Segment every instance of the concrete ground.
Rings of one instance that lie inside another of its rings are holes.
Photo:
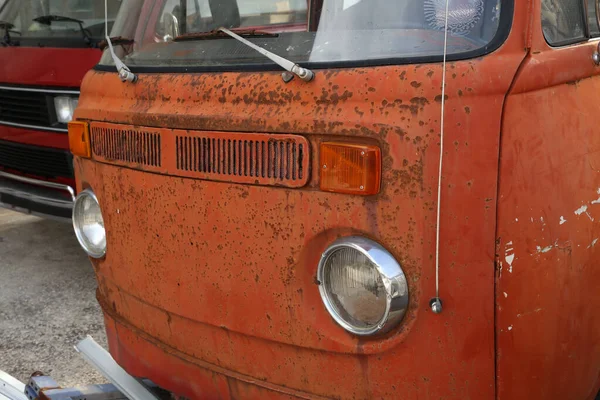
[[[91,264],[78,244],[70,224],[53,221],[17,213],[0,208],[0,368],[25,383],[32,372],[38,370],[52,376],[61,386],[80,385],[105,382],[104,378],[89,366],[75,351],[73,346],[88,334],[107,349],[102,314],[95,298],[96,282]]]

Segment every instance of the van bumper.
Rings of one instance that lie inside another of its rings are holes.
[[[0,207],[7,208],[12,210],[66,222],[70,222],[75,195],[75,191],[71,186],[67,185],[30,178],[12,174],[6,172],[0,171]]]

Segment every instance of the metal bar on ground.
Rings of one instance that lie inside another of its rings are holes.
[[[0,400],[28,400],[25,394],[24,395],[25,384],[3,371],[0,369]]]
[[[95,368],[124,394],[129,400],[158,400],[158,397],[140,382],[130,375],[118,365],[107,351],[94,341],[93,337],[89,336],[77,344],[75,348],[82,356],[83,358]]]

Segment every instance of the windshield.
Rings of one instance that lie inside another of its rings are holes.
[[[90,40],[82,40],[86,38],[98,40],[105,38],[105,16],[104,1],[98,0],[6,0],[0,11],[0,20],[3,26],[0,28],[0,32],[9,28],[10,45],[20,45],[61,46],[61,43],[72,45],[90,46]],[[108,19],[111,27],[124,0],[108,0]],[[48,18],[50,15],[58,18]]]
[[[296,63],[362,62],[401,59],[425,59],[442,56],[443,50],[446,0],[192,0],[125,0],[111,36],[127,36],[136,42],[123,56],[123,61],[130,67],[182,67],[186,69],[197,67],[238,67],[246,65],[264,66],[273,64],[261,54],[240,42],[213,31],[222,27],[229,28],[259,46]],[[489,51],[493,42],[498,40],[501,24],[508,30],[504,19],[509,10],[501,10],[506,0],[450,0],[448,51],[449,55],[479,55]],[[105,53],[100,64],[113,65],[110,56]]]

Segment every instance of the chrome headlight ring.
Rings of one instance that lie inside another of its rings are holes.
[[[73,208],[72,220],[75,233],[80,245],[89,256],[93,258],[101,258],[105,256],[106,252],[106,233],[102,213],[97,197],[91,189],[84,189],[76,198]]]
[[[320,294],[326,308],[335,321],[346,330],[354,334],[364,336],[386,333],[399,324],[408,309],[409,297],[408,284],[401,266],[388,251],[379,244],[367,238],[354,236],[338,239],[325,250],[321,257],[318,267],[317,276]],[[359,315],[369,315],[368,321],[360,321]],[[339,278],[332,277],[332,268],[336,268],[335,272]],[[351,265],[353,256],[355,265]]]

